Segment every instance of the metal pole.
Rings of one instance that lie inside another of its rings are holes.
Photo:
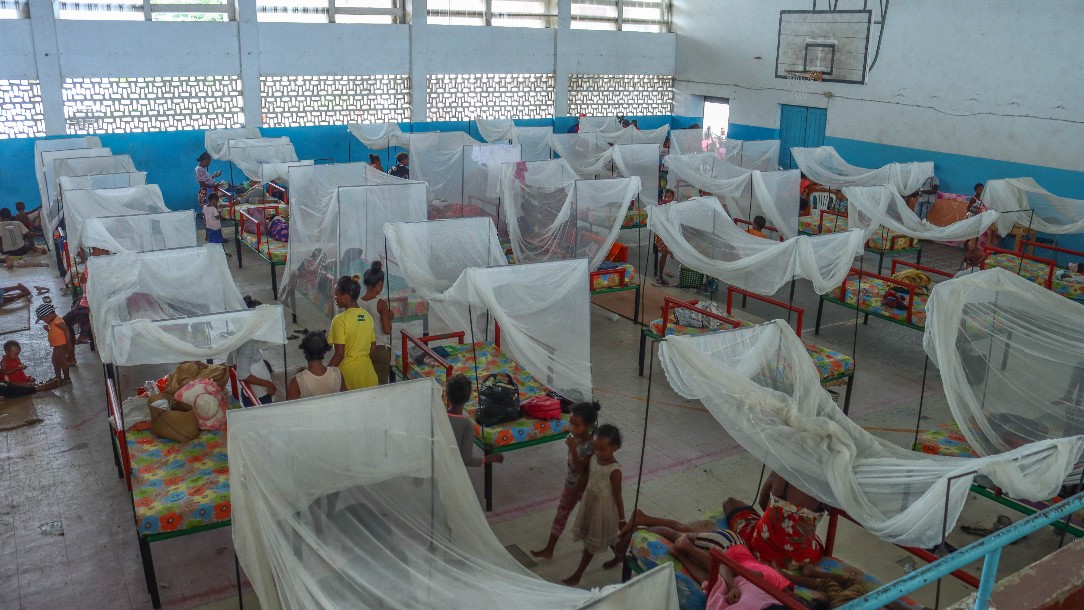
[[[986,557],[983,563],[980,582],[975,601],[975,606],[976,610],[988,610],[990,599],[995,582],[1001,552],[1001,548],[997,548]]]

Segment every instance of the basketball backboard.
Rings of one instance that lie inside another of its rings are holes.
[[[867,56],[872,18],[872,10],[850,10],[846,11],[780,11],[776,72],[776,78],[788,78],[788,72],[819,72],[822,76],[822,82],[864,84],[867,66]]]

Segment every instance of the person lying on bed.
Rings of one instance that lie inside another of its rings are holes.
[[[474,429],[474,422],[463,415],[463,408],[470,399],[472,390],[470,381],[464,374],[457,374],[449,378],[445,385],[442,396],[447,410],[457,445],[464,463],[468,467],[478,467],[488,463],[500,463],[504,461],[504,454],[494,454],[483,456],[475,456]]]
[[[788,592],[794,588],[791,582],[778,571],[754,557],[748,547],[741,543],[733,532],[724,530],[718,533],[726,535],[725,542],[705,544],[697,539],[697,534],[684,534],[671,546],[671,554],[685,566],[691,576],[700,582],[707,598],[706,610],[764,610],[780,607],[777,600],[745,578],[737,574],[725,565],[719,567],[719,579],[711,582],[710,568],[711,564],[710,549],[714,546],[722,549],[724,554],[744,568],[761,576],[773,588]]]

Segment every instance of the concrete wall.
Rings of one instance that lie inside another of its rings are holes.
[[[1084,85],[1077,76],[1081,46],[1078,28],[1084,17],[1084,4],[1076,0],[1045,0],[1035,3],[917,0],[891,4],[881,43],[880,55],[865,84],[815,84],[811,97],[796,100],[786,81],[774,78],[779,10],[812,10],[812,0],[674,0],[674,30],[677,35],[676,113],[694,116],[701,114],[704,94],[731,99],[731,133],[736,137],[777,137],[781,103],[828,108],[826,144],[834,145],[851,164],[874,167],[888,161],[933,160],[944,189],[968,193],[973,183],[993,178],[1029,175],[1056,193],[1084,199]],[[861,9],[862,1],[841,0],[838,9]],[[874,56],[879,26],[875,23],[868,57]]]

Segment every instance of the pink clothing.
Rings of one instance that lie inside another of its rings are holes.
[[[89,274],[89,267],[87,266],[84,271],[83,278],[83,289],[82,296],[79,302],[80,306],[89,308],[88,294],[87,287],[87,282]]]
[[[791,582],[779,572],[768,565],[756,559],[748,546],[742,545],[735,545],[728,548],[725,553],[729,558],[735,561],[744,568],[751,571],[760,573],[768,584],[780,589],[786,589],[792,586]]]
[[[775,599],[741,576],[735,576],[735,585],[741,592],[741,597],[737,603],[732,605],[726,602],[727,585],[720,576],[708,596],[706,610],[721,610],[729,608],[736,610],[762,610],[778,603]],[[788,579],[771,567],[757,560],[746,545],[734,545],[724,551],[726,555],[747,570],[759,573],[770,586],[783,590],[791,588],[792,584]],[[708,589],[708,583],[703,583],[704,590]]]

